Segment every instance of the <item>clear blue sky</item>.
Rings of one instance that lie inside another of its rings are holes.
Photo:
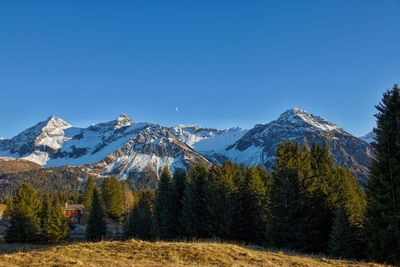
[[[151,121],[169,125],[181,123],[196,123],[206,126],[224,128],[236,125],[248,128],[255,124],[268,122],[287,109],[298,107],[329,119],[355,135],[361,135],[371,130],[374,125],[374,105],[380,101],[382,93],[400,80],[400,0],[312,0],[239,1],[229,0],[175,1],[171,0],[115,1],[29,1],[1,0],[0,5],[0,136],[9,137],[52,114],[58,115],[74,125],[83,126],[96,122],[110,120],[122,113],[127,113],[136,121]]]

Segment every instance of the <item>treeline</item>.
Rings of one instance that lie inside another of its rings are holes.
[[[9,225],[5,234],[5,240],[9,243],[30,243],[34,242],[49,243],[59,243],[66,239],[68,235],[68,223],[63,213],[62,207],[56,195],[54,195],[47,193],[41,196],[38,193],[30,184],[21,184],[12,200],[8,202],[7,207],[4,213],[4,217],[9,219]]]
[[[336,166],[327,148],[315,145],[310,149],[288,141],[278,148],[276,165],[269,174],[263,167],[247,167],[225,162],[220,166],[213,166],[210,170],[200,165],[191,168],[188,175],[179,169],[172,176],[168,169],[164,169],[161,175],[158,188],[155,192],[149,191],[142,191],[138,201],[125,221],[125,237],[160,240],[181,239],[205,239],[212,238],[258,244],[306,252],[327,252],[336,257],[358,258],[363,256],[363,221],[366,203],[364,194],[354,176],[347,170]]]
[[[79,200],[79,195],[78,191],[82,183],[80,180],[82,173],[79,168],[71,167],[59,167],[55,168],[45,168],[15,173],[11,173],[3,175],[0,175],[0,202],[5,203],[13,198],[19,187],[23,184],[30,184],[42,194],[46,192],[58,192],[70,200],[70,203],[74,203]]]
[[[134,199],[134,194],[128,187],[125,181],[119,181],[114,177],[110,177],[104,178],[100,186],[96,185],[92,177],[89,177],[86,182],[85,188],[80,195],[77,192],[72,194],[55,191],[47,191],[42,193],[29,184],[22,184],[17,190],[14,196],[7,203],[7,207],[3,215],[9,221],[9,225],[6,231],[5,240],[9,243],[60,243],[67,239],[68,235],[68,219],[65,217],[62,206],[65,203],[83,203],[85,207],[84,214],[88,216],[87,239],[94,240],[107,237],[107,226],[104,218],[108,217],[118,222],[122,222],[124,216],[133,205]]]

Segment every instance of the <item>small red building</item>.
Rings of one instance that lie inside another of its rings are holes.
[[[74,226],[81,223],[81,220],[83,216],[84,206],[83,204],[69,204],[67,202],[63,208],[64,212],[64,216],[68,218],[69,224],[72,226]]]

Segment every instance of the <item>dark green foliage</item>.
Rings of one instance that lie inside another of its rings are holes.
[[[13,243],[34,242],[39,240],[40,236],[40,217],[39,219],[40,207],[41,205],[39,196],[37,192],[31,185],[27,184],[22,184],[17,191],[14,197],[11,205],[8,210],[6,214],[10,221],[10,225],[7,229],[5,239],[8,243]]]
[[[183,199],[187,181],[187,177],[186,172],[182,169],[175,169],[172,179],[172,203],[173,207],[171,208],[172,212],[171,218],[172,220],[171,224],[173,225],[173,237],[176,238],[182,237],[182,232],[183,234],[182,228],[180,223],[180,219],[182,215],[183,209]]]
[[[56,201],[52,201],[52,202],[48,209],[42,225],[42,236],[43,240],[50,244],[54,244],[59,243],[65,240],[68,235],[68,227],[67,220],[64,215],[61,205]]]
[[[365,197],[355,177],[347,170],[335,166],[327,148],[314,145],[311,150],[293,143],[285,143],[280,146],[277,153],[277,161],[273,171],[272,183],[270,193],[270,209],[271,215],[268,225],[268,239],[273,246],[300,250],[307,252],[326,252],[336,210],[340,207],[344,207],[349,219],[351,226],[357,234],[353,236],[354,249],[357,250],[358,255],[362,254],[362,233],[365,204]]]
[[[376,152],[376,156],[372,163],[370,170],[371,174],[367,187],[367,193],[368,205],[366,219],[367,254],[374,260],[396,263],[400,263],[400,89],[396,84],[392,90],[385,93],[380,104],[376,106],[378,113],[375,115],[377,119],[377,125],[374,131],[376,135],[376,142],[374,145]]]
[[[70,167],[59,167],[57,168],[44,168],[17,173],[7,174],[1,177],[0,178],[0,201],[5,202],[5,200],[13,197],[19,187],[23,184],[29,184],[38,190],[39,193],[51,192],[63,194],[69,194],[76,195],[81,184],[80,178],[81,176],[81,172],[78,168]]]
[[[85,210],[85,213],[88,214],[92,203],[93,191],[95,188],[96,187],[93,179],[90,175],[86,180],[84,190],[82,194],[81,201],[84,206]]]
[[[303,171],[300,166],[302,155],[300,148],[297,144],[289,143],[285,143],[280,146],[277,152],[277,159],[276,164],[273,170],[270,194],[270,201],[269,208],[271,214],[267,229],[267,239],[271,245],[280,248],[298,249],[301,248],[303,239],[307,230],[307,208],[308,204],[307,195],[303,184],[304,176],[309,174]],[[302,167],[307,168],[308,166],[306,162]]]
[[[154,231],[156,239],[170,239],[174,236],[175,224],[175,213],[174,211],[175,207],[173,198],[173,194],[172,181],[171,174],[167,166],[162,171],[156,192],[155,206],[154,225]]]
[[[186,237],[191,238],[207,238],[211,236],[210,229],[211,220],[209,207],[208,204],[209,203],[208,199],[210,190],[209,183],[208,171],[206,167],[200,164],[190,169],[187,183],[183,199],[183,208],[181,222],[182,229]]]
[[[148,240],[152,238],[152,229],[154,213],[154,206],[155,196],[154,191],[150,190],[146,190],[139,193],[139,200],[136,206],[132,210],[127,217],[125,221],[124,228],[124,233],[125,237],[129,238],[133,237],[135,238],[139,238],[144,240]]]
[[[328,251],[330,256],[338,258],[348,258],[346,259],[356,258],[358,255],[357,244],[355,243],[356,239],[355,235],[357,234],[354,230],[349,220],[344,208],[339,208],[336,213],[335,219],[333,224],[329,242],[328,245]]]
[[[244,178],[239,185],[239,207],[238,214],[239,222],[236,226],[236,235],[239,240],[251,243],[261,244],[265,241],[266,225],[268,216],[267,201],[267,187],[265,181],[267,180],[262,175],[266,173],[260,171],[260,169],[254,167],[250,167],[244,171]]]
[[[231,229],[234,225],[235,211],[235,198],[239,187],[235,183],[235,176],[241,175],[240,168],[236,165],[229,162],[224,162],[221,167],[217,166],[213,166],[209,176],[210,182],[208,202],[211,220],[211,230],[212,236],[225,239],[231,239],[233,234]]]
[[[104,208],[101,196],[97,189],[94,189],[93,192],[92,203],[87,224],[86,235],[87,240],[100,240],[106,237],[107,233],[107,224],[104,218],[106,214]]]
[[[124,213],[124,193],[123,184],[118,181],[115,177],[108,177],[110,178],[105,178],[103,182],[101,187],[102,191],[102,196],[105,209],[106,212],[109,217],[119,222],[122,218]]]

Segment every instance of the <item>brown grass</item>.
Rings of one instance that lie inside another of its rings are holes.
[[[47,247],[17,247],[18,252],[5,253],[0,255],[0,266],[105,266],[109,267],[118,266],[291,266],[295,267],[306,266],[312,267],[345,266],[383,266],[379,264],[332,260],[321,257],[289,254],[280,252],[272,252],[261,249],[229,244],[198,242],[193,243],[183,242],[147,242],[135,240],[127,241],[107,241],[96,243],[76,243],[63,246]]]
[[[27,171],[41,168],[41,166],[33,162],[27,160],[19,159],[4,158],[0,158],[0,175],[14,173]]]

